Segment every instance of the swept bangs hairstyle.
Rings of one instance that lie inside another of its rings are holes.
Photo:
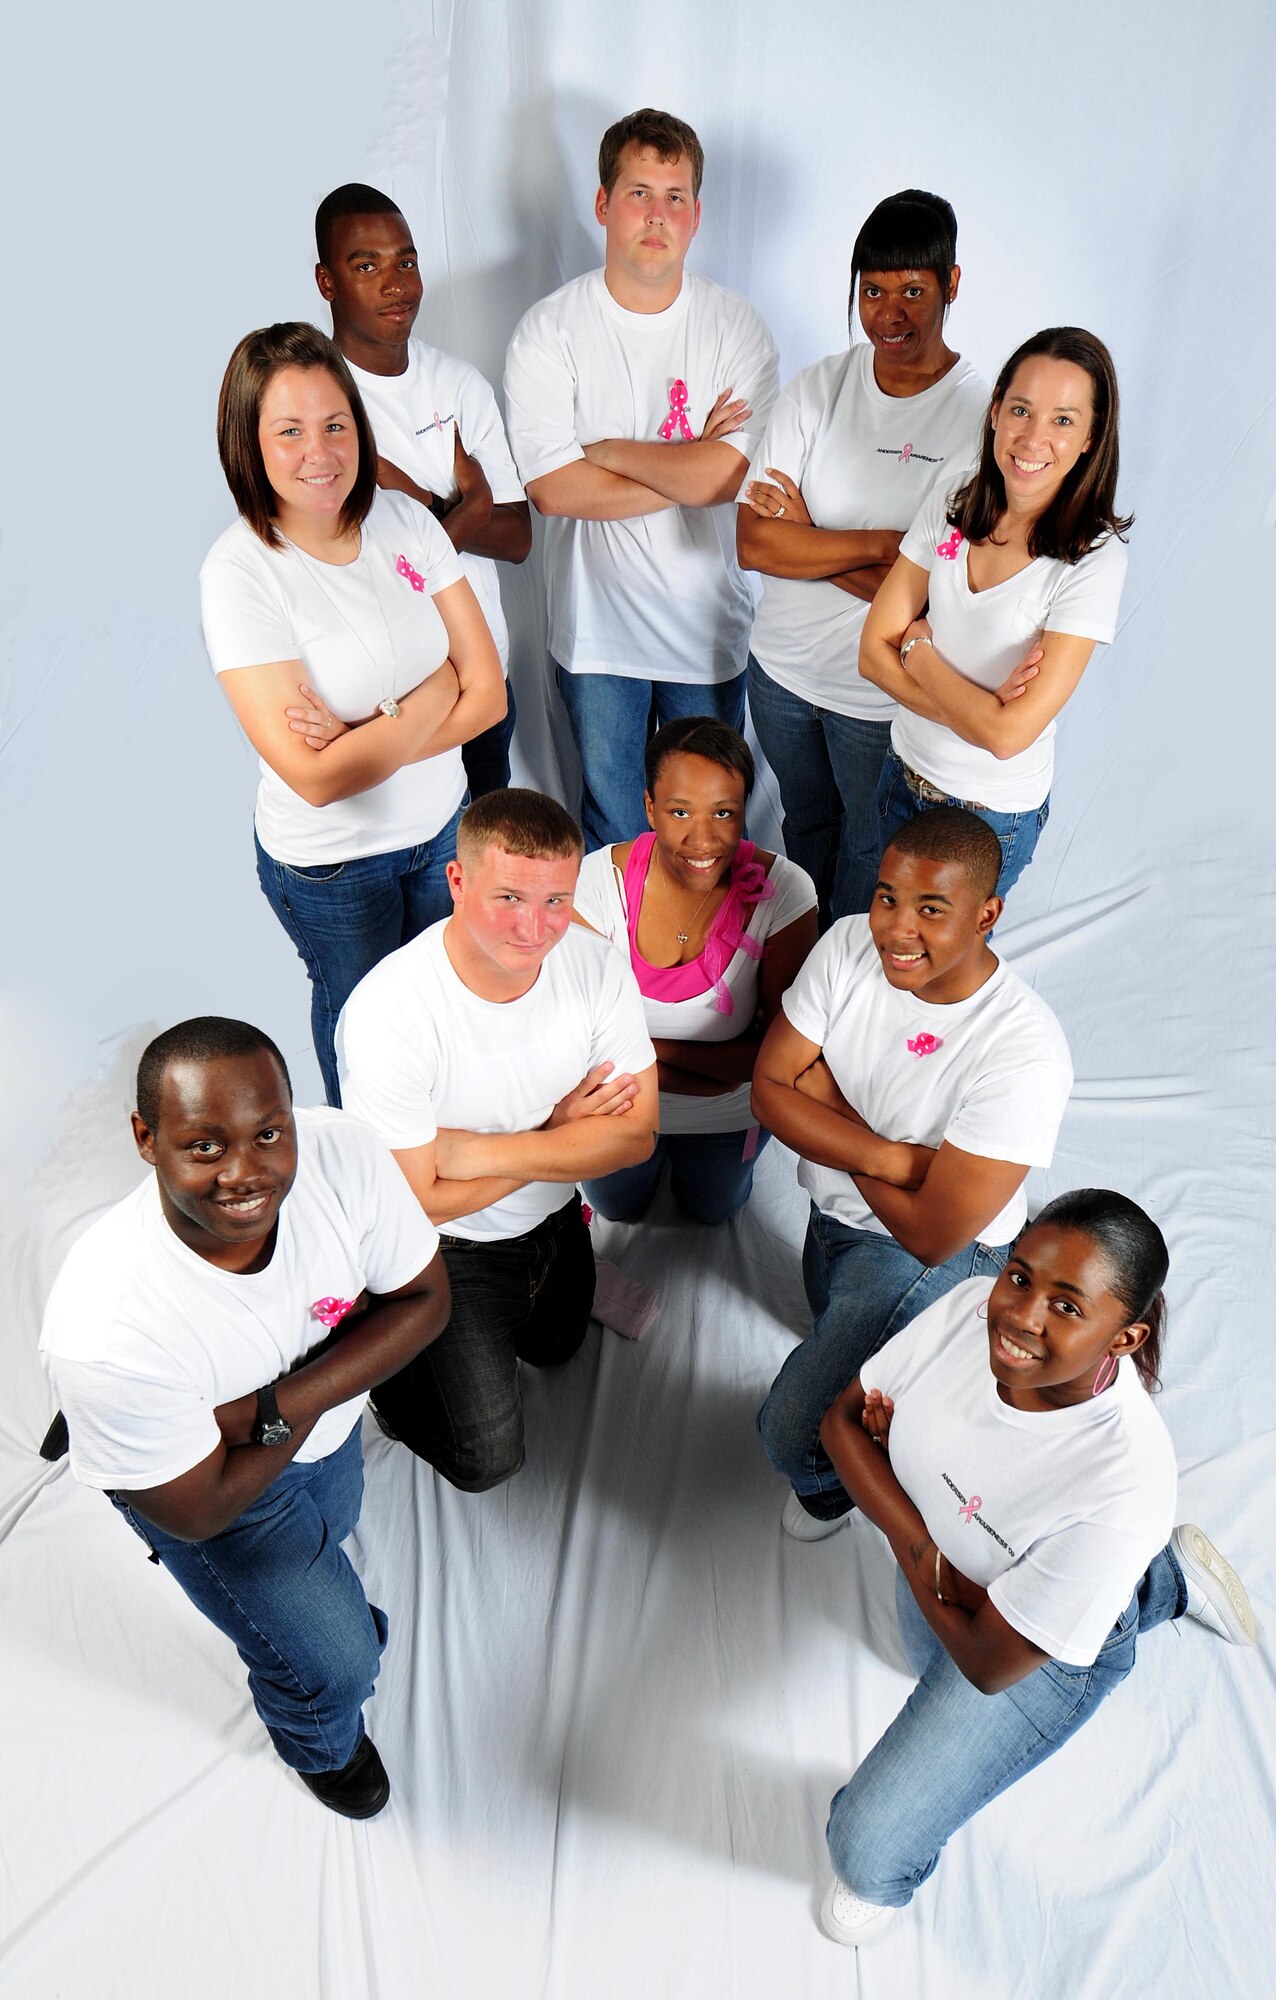
[[[509,787],[486,793],[467,807],[459,823],[457,834],[457,858],[464,867],[490,846],[497,845],[509,854],[528,859],[577,859],[583,854],[584,842],[580,827],[563,806],[551,798],[529,788]]]
[[[1119,470],[1119,398],[1115,366],[1104,343],[1085,329],[1067,326],[1043,329],[1021,344],[1005,363],[994,386],[985,423],[979,460],[973,475],[951,496],[947,519],[972,543],[992,538],[1006,508],[1005,484],[994,458],[993,431],[995,417],[1021,363],[1041,356],[1079,366],[1089,377],[1094,405],[1091,448],[1081,456],[1052,502],[1028,532],[1028,554],[1033,558],[1044,556],[1074,564],[1109,535],[1124,539],[1135,517],[1114,512]]]
[[[616,122],[604,133],[599,152],[599,184],[610,195],[618,176],[622,152],[629,146],[653,150],[662,161],[669,162],[685,156],[691,171],[694,198],[699,199],[704,169],[703,149],[694,130],[678,118],[650,107],[645,107]]]
[[[851,272],[851,307],[852,313],[859,279],[865,271],[897,272],[906,270],[931,271],[937,280],[942,296],[947,303],[956,261],[957,223],[954,209],[946,199],[921,189],[907,189],[882,200],[869,214],[859,232],[852,251]]]
[[[359,442],[359,461],[356,479],[339,517],[345,532],[362,525],[375,497],[377,460],[373,433],[348,366],[335,344],[314,326],[304,322],[286,322],[255,330],[238,343],[227,367],[218,399],[217,434],[219,459],[240,516],[266,546],[277,549],[285,545],[274,521],[278,500],[266,474],[259,438],[260,409],[270,382],[284,368],[324,369],[335,379],[350,408]]]

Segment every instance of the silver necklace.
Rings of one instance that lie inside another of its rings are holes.
[[[702,899],[690,922],[688,930],[676,929],[677,940],[682,947],[686,945],[701,913],[710,897],[723,885],[716,881]],[[658,844],[655,851],[664,895],[672,918],[677,926],[677,919],[674,913],[673,900],[668,887],[667,871],[665,871]]]
[[[371,550],[365,574],[371,586],[392,664],[389,685],[380,661],[325,584],[318,570],[327,566],[295,543],[289,542],[290,547],[330,608],[355,639],[372,666],[378,683],[385,690],[376,705],[378,711],[392,719],[399,718],[400,706],[393,693],[397,655],[377,580],[376,569]],[[360,548],[355,561],[364,553],[364,537],[360,530]],[[354,565],[336,565],[340,567],[350,567]]]

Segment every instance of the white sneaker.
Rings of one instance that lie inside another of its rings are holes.
[[[1173,1528],[1172,1547],[1183,1570],[1188,1590],[1186,1613],[1234,1644],[1247,1646],[1256,1643],[1257,1626],[1248,1595],[1238,1574],[1196,1524],[1183,1523]]]
[[[875,1905],[859,1897],[838,1878],[834,1876],[823,1900],[820,1913],[821,1928],[830,1939],[843,1945],[858,1945],[879,1933],[897,1913],[896,1908]]]
[[[829,1520],[819,1520],[806,1511],[796,1493],[791,1491],[785,1502],[782,1515],[782,1528],[786,1534],[796,1540],[804,1542],[816,1542],[829,1537],[847,1524],[850,1515],[845,1515]]]

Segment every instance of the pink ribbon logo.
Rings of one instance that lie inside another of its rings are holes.
[[[425,582],[423,578],[401,553],[396,560],[396,572],[408,580],[415,591],[422,593],[425,589]]]
[[[942,1039],[928,1032],[923,1032],[907,1040],[908,1051],[919,1058],[932,1054],[942,1047]]]
[[[952,561],[956,559],[963,536],[960,530],[954,527],[948,539],[936,543],[936,553],[943,559]]]
[[[913,447],[910,441],[904,446],[899,455],[899,464],[907,464],[910,460],[913,453]]]
[[[330,1328],[337,1326],[346,1315],[354,1309],[355,1301],[329,1296],[317,1300],[310,1309],[312,1313],[321,1323]]]
[[[959,1507],[959,1514],[969,1525],[982,1505],[982,1497],[976,1494],[966,1503]]]
[[[677,379],[672,382],[669,391],[669,414],[659,428],[658,435],[663,441],[670,441],[677,430],[684,441],[695,442],[695,435],[687,419],[688,389],[684,381]]]

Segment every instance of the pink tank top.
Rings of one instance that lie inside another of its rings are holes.
[[[736,953],[742,949],[756,961],[763,956],[763,946],[746,933],[753,908],[775,896],[775,886],[755,857],[755,843],[742,839],[732,860],[728,892],[713,920],[700,955],[689,963],[667,968],[653,966],[641,955],[637,942],[638,921],[656,838],[650,831],[634,840],[624,874],[624,891],[632,968],[643,996],[671,1004],[695,998],[714,988],[716,1011],[729,1015],[734,1011],[733,998],[725,983],[725,973]]]

